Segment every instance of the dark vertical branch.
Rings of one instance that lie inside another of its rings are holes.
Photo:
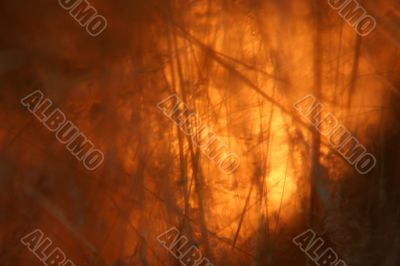
[[[315,21],[314,54],[314,77],[313,94],[319,103],[321,96],[322,74],[322,4],[321,0],[313,0],[313,4],[315,17]],[[311,148],[311,167],[310,190],[310,212],[309,223],[311,228],[313,228],[317,225],[316,217],[318,213],[317,196],[316,198],[317,181],[319,177],[320,163],[319,161],[320,157],[320,135],[317,130],[313,129],[311,135],[312,133]],[[318,110],[313,110],[312,116],[315,120],[318,124],[319,117]],[[311,263],[313,262],[308,261],[306,264]]]
[[[350,111],[350,109],[352,104],[353,94],[354,94],[357,83],[359,68],[360,55],[361,51],[362,38],[361,36],[357,34],[356,37],[355,47],[353,60],[352,71],[350,78],[349,90],[347,106]]]

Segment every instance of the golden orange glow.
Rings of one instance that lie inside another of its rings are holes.
[[[40,0],[41,8],[18,0],[0,4],[2,41],[0,56],[1,88],[0,164],[2,196],[0,213],[11,213],[9,217],[0,220],[0,247],[13,252],[0,258],[0,265],[32,265],[33,255],[23,246],[14,249],[8,243],[18,242],[18,237],[38,227],[78,265],[179,265],[179,261],[156,240],[166,229],[175,227],[215,265],[290,265],[306,265],[306,255],[291,242],[305,228],[312,228],[328,239],[327,243],[350,262],[367,262],[356,249],[370,247],[377,236],[365,239],[383,226],[372,218],[368,220],[364,216],[379,217],[381,208],[388,208],[383,225],[393,220],[397,191],[385,194],[387,190],[398,187],[396,162],[383,163],[384,159],[397,157],[397,121],[398,73],[400,66],[398,55],[400,6],[393,0],[363,1],[362,5],[378,22],[377,28],[367,36],[360,36],[326,0],[293,1],[275,0],[117,1],[91,0],[90,4],[108,20],[107,28],[97,38],[88,34],[57,1]],[[20,99],[35,90],[40,90],[106,155],[103,164],[95,171],[89,171],[57,140],[55,130],[49,130],[21,105]],[[359,174],[356,161],[347,160],[342,151],[330,144],[330,137],[320,133],[331,126],[326,120],[318,121],[329,112],[378,162],[369,174]],[[315,124],[321,121],[319,132],[310,120],[316,110],[305,116],[293,104],[310,94],[324,111],[315,116]],[[218,160],[230,152],[238,157],[241,165],[230,173],[223,171]],[[166,115],[157,104],[175,94],[181,102],[173,116]],[[225,146],[215,159],[206,154],[220,144]],[[218,138],[218,144],[207,146],[208,136]],[[184,132],[189,128],[198,134],[198,139]],[[189,113],[198,115],[199,120],[187,119]],[[374,197],[382,201],[375,205],[368,200]]]

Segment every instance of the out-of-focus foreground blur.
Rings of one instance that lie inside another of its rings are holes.
[[[21,237],[38,228],[77,265],[181,265],[157,240],[157,236],[174,226],[215,265],[266,265],[281,266],[314,265],[291,239],[309,228],[315,230],[348,265],[400,265],[400,166],[399,162],[400,78],[400,6],[397,0],[368,0],[359,2],[377,21],[376,29],[363,38],[324,0],[90,0],[91,4],[107,19],[108,26],[102,34],[93,38],[54,0],[10,0],[0,2],[0,266],[45,265],[20,242]],[[314,95],[377,159],[376,167],[369,174],[361,175],[329,145],[293,108],[294,103],[308,94]],[[36,90],[40,90],[104,153],[105,161],[96,171],[88,171],[48,129],[20,103],[21,98]],[[192,140],[157,108],[157,103],[175,93],[240,159],[240,167],[232,174],[226,174],[193,145]]]

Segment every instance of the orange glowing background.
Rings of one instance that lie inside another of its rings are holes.
[[[103,34],[93,39],[56,1],[43,0],[31,1],[14,0],[0,4],[0,118],[0,181],[0,265],[42,265],[40,261],[18,241],[21,236],[39,227],[78,265],[179,265],[178,261],[156,241],[156,237],[174,225],[216,265],[306,265],[306,257],[292,242],[292,237],[311,227],[320,232],[350,265],[398,265],[397,242],[379,238],[379,232],[397,232],[396,221],[398,176],[397,155],[399,78],[397,74],[400,66],[398,55],[400,8],[395,0],[363,1],[362,5],[377,19],[378,27],[369,36],[361,37],[324,0],[228,0],[164,1],[90,0],[91,4],[107,18],[108,26]],[[311,93],[378,158],[377,166],[371,174],[362,177],[330,147],[293,108],[293,103]],[[20,99],[35,89],[41,89],[105,154],[104,164],[94,172],[87,171],[41,123],[21,106]],[[226,175],[198,149],[192,147],[189,138],[157,108],[157,103],[173,94],[177,94],[185,103],[240,159],[240,166],[234,174]]]

